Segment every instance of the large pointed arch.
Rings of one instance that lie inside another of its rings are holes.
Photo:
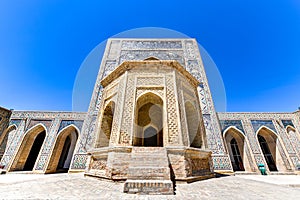
[[[60,131],[57,136],[54,145],[52,149],[50,158],[47,165],[46,173],[63,172],[67,172],[69,169],[77,141],[79,136],[79,131],[77,127],[72,124],[71,124]]]
[[[286,132],[288,137],[289,138],[292,145],[295,151],[300,157],[300,135],[294,127],[290,125],[289,124],[286,128]]]
[[[286,127],[287,134],[288,133],[290,132],[288,131],[292,131],[296,132],[296,130],[293,126],[289,125]]]
[[[203,143],[203,142],[200,131],[200,116],[192,102],[188,101],[186,102],[185,103],[185,111],[187,127],[188,132],[189,142],[191,147],[201,148]]]
[[[281,144],[281,148],[283,147],[279,140],[278,136],[274,131],[269,128],[265,126],[261,126],[257,131],[256,133],[258,142],[265,160],[270,171],[284,171],[287,169],[286,168],[283,161],[282,154],[281,156],[279,149]]]
[[[11,165],[8,170],[9,171],[17,171],[21,170],[28,171],[34,170],[34,168],[38,159],[41,149],[44,144],[47,133],[47,129],[46,128],[43,124],[39,123],[28,130],[24,135],[22,139],[19,147],[14,157]]]
[[[151,92],[147,92],[140,96],[139,97],[136,102],[135,115],[135,132],[133,140],[133,146],[163,146],[163,100],[157,95]]]
[[[11,125],[7,128],[4,131],[0,137],[0,162],[2,158],[9,144],[8,145],[10,139],[9,139],[13,134],[14,136],[14,132],[16,132],[17,128],[17,126],[13,124]]]
[[[115,102],[111,100],[112,101],[107,102],[105,105],[102,115],[100,119],[100,128],[98,134],[97,133],[96,147],[108,147],[109,145],[110,140],[111,136],[112,126],[114,117],[115,103]]]
[[[234,126],[229,126],[223,133],[223,135],[226,145],[231,161],[233,168],[234,171],[248,171],[248,172],[252,171],[250,163],[251,159],[249,156],[249,148],[248,143],[245,137],[243,132]]]

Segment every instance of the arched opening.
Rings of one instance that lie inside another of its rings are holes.
[[[227,148],[231,161],[233,169],[233,171],[251,171],[250,160],[252,158],[248,158],[247,154],[247,150],[249,153],[249,149],[247,143],[243,134],[240,130],[235,127],[229,127],[224,133],[225,141]]]
[[[268,144],[266,140],[263,136],[259,135],[258,136],[259,143],[263,153],[268,166],[270,171],[277,171],[277,169],[273,156],[271,152]]]
[[[200,118],[198,113],[194,106],[191,102],[186,102],[185,105],[186,118],[188,130],[188,134],[190,143],[190,146],[193,147],[200,148],[202,145],[202,140],[200,130]]]
[[[29,171],[33,170],[38,157],[40,151],[45,139],[46,135],[46,131],[43,125],[37,125],[36,126],[30,129],[25,135],[21,143],[20,147],[16,156],[15,157],[11,167],[10,166],[10,171],[15,171],[20,170]]]
[[[158,133],[157,131],[154,127],[150,126],[144,130],[144,145],[142,146],[161,146],[159,145],[158,144],[158,140],[159,142],[157,135],[158,137]]]
[[[113,120],[115,105],[116,104],[112,101],[106,105],[106,106],[103,112],[102,118],[101,121],[100,130],[97,141],[96,147],[105,147],[109,146],[109,144],[111,133]]]
[[[243,162],[239,149],[237,142],[234,137],[230,142],[231,152],[232,150],[233,162],[233,170],[236,171],[245,171]]]
[[[152,93],[146,93],[137,100],[136,112],[135,123],[137,124],[134,138],[133,143],[134,146],[163,146],[163,102],[161,98],[156,95]]]
[[[25,171],[29,171],[33,170],[33,168],[37,159],[39,153],[42,145],[44,141],[46,134],[46,132],[44,131],[37,135],[37,137],[35,139],[28,156],[25,163],[23,170]]]
[[[156,57],[152,56],[149,57],[144,59],[144,61],[151,61],[152,60],[156,61],[160,60]]]
[[[1,160],[8,146],[10,141],[11,141],[12,137],[15,134],[16,130],[16,126],[14,125],[9,126],[5,131],[4,131],[0,137],[0,160]]]
[[[287,134],[296,152],[300,152],[300,136],[297,132],[295,128],[291,126],[287,126],[286,130],[288,134]]]
[[[58,135],[56,139],[55,143],[48,165],[46,172],[47,173],[64,172],[68,172],[71,162],[76,144],[78,137],[78,132],[76,128],[72,125],[70,125],[62,130]]]
[[[279,148],[283,148],[276,134],[271,130],[265,127],[263,127],[258,130],[257,135],[258,141],[260,146],[266,162],[270,171],[285,171],[286,169],[282,156],[280,153]]]

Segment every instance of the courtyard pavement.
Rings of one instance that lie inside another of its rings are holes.
[[[44,175],[16,173],[9,173],[0,176],[0,199],[107,199],[142,199],[146,200],[155,199],[159,200],[168,199],[265,199],[287,199],[300,199],[300,175],[273,175],[269,176],[251,175],[228,176],[200,181],[189,184],[176,184],[176,195],[141,195],[127,194],[123,193],[123,183],[119,183],[101,180],[91,177],[85,177],[82,173],[76,174],[58,174]]]

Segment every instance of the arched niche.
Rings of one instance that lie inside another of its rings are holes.
[[[224,131],[224,137],[226,145],[231,161],[233,168],[234,171],[251,171],[250,160],[252,158],[248,158],[247,151],[249,152],[248,144],[247,143],[244,135],[242,131],[233,126],[231,126]]]
[[[56,138],[54,146],[53,146],[51,154],[46,171],[46,173],[65,172],[67,172],[69,169],[73,155],[74,151],[78,138],[79,132],[77,128],[73,125],[69,125],[59,132],[59,133]]]
[[[289,126],[286,127],[286,130],[288,137],[289,138],[291,143],[295,150],[295,151],[300,153],[300,136],[298,132],[297,132],[295,128],[289,125]]]
[[[153,93],[149,92],[139,97],[136,103],[135,116],[135,132],[133,142],[133,146],[163,146],[163,101],[160,97]]]
[[[189,101],[188,100],[185,104],[185,110],[187,126],[188,130],[188,134],[190,145],[191,147],[200,148],[202,147],[203,142],[200,131],[200,118],[199,114],[196,109],[194,105]]]
[[[108,147],[109,145],[110,140],[111,136],[112,126],[114,115],[115,106],[115,102],[113,101],[111,101],[107,103],[105,107],[101,118],[100,119],[100,129],[97,138],[96,147]]]
[[[152,61],[150,60],[158,61],[159,59],[157,57],[151,56],[146,58],[145,57],[144,61]]]
[[[23,137],[17,153],[14,158],[11,166],[9,170],[10,171],[32,171],[34,168],[38,159],[38,156],[43,145],[46,137],[46,128],[41,124],[37,124],[26,132]]]
[[[16,125],[10,125],[7,129],[6,128],[0,137],[0,160],[1,160],[9,144],[9,140],[10,142],[12,138],[11,138],[15,133],[17,128]]]
[[[279,149],[279,145],[281,145],[277,136],[272,130],[266,127],[262,126],[257,132],[257,138],[263,155],[270,171],[285,171],[286,169],[281,155],[280,154]]]

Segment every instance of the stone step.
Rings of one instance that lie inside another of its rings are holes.
[[[173,184],[170,180],[164,181],[166,180],[127,180],[125,184],[124,185],[124,192],[132,194],[156,194],[167,195],[171,195],[174,193],[173,190]]]
[[[144,153],[136,153],[132,154],[132,157],[142,157],[146,156],[144,157],[155,158],[159,158],[167,156],[168,155],[162,154],[152,154],[149,152],[145,153],[147,152],[142,152]]]
[[[132,176],[130,180],[169,180],[167,176],[168,175],[163,175],[163,174],[160,176],[153,176],[150,174],[147,176],[143,176],[143,177],[136,175],[138,176]]]
[[[165,175],[170,173],[170,169],[166,168],[147,167],[143,168],[139,167],[131,167],[129,168],[128,169],[128,176],[130,177],[139,175],[140,176],[146,176],[153,175],[155,178],[156,174],[158,176],[162,174]]]
[[[145,155],[138,154],[140,155],[132,155],[131,158],[135,158],[140,159],[140,158],[144,159],[143,158],[147,159],[151,160],[149,159],[156,160],[160,160],[165,159],[166,155],[154,155],[156,156],[152,155],[144,154]]]
[[[135,156],[144,156],[155,157],[168,156],[166,154],[162,153],[158,154],[160,153],[154,153],[154,154],[150,152],[143,152],[139,153],[133,153],[130,155]]]
[[[124,192],[130,193],[147,194],[173,194],[173,185],[170,174],[169,162],[166,148],[160,147],[132,147],[131,157],[129,163],[128,170],[127,179],[124,185]]]
[[[146,156],[148,157],[136,156],[135,157],[131,157],[131,158],[130,162],[134,162],[147,161],[158,162],[163,163],[165,162],[165,158],[163,157],[155,158],[157,157],[150,157]]]
[[[164,163],[166,163],[166,159],[164,158],[165,159],[160,158],[154,159],[147,157],[134,157],[133,159],[132,157],[129,163],[133,163],[137,162],[141,163],[146,162],[158,163],[167,165]]]
[[[162,153],[165,148],[163,147],[133,147],[132,149],[132,153],[137,152],[149,152],[153,153],[157,152],[158,153]]]
[[[161,164],[153,163],[143,163],[142,165],[139,163],[133,163],[135,164],[131,164],[131,168],[138,168],[142,166],[144,167],[151,168],[149,167],[158,168],[168,168],[170,167],[166,165],[162,166]]]

